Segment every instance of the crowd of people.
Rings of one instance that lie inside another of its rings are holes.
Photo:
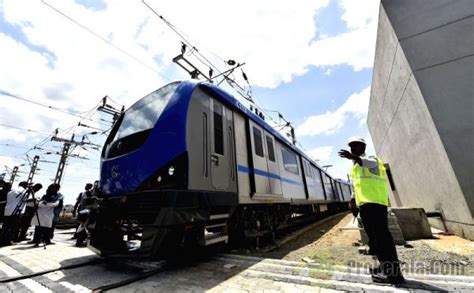
[[[11,183],[0,180],[0,220],[3,224],[0,233],[0,247],[8,246],[21,241],[26,241],[36,247],[41,244],[48,245],[55,244],[51,241],[54,237],[54,230],[64,206],[64,197],[60,192],[60,185],[55,183],[48,186],[43,196],[38,197],[38,193],[44,187],[40,184],[29,184],[26,182],[20,182],[17,189],[12,188]],[[73,216],[77,215],[77,228],[73,238],[76,239],[76,246],[85,246],[85,242],[88,236],[87,226],[90,222],[91,215],[93,214],[97,206],[97,198],[94,193],[94,189],[91,183],[86,184],[85,191],[80,193],[77,199],[73,212]],[[29,239],[27,237],[29,227],[34,225],[34,230],[33,237]]]

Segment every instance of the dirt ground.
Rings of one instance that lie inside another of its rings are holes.
[[[346,228],[351,225],[353,218],[351,214],[342,214],[333,219],[318,226],[304,234],[286,243],[277,249],[269,252],[256,251],[251,254],[263,257],[298,261],[311,259],[316,262],[321,263],[368,267],[377,265],[377,261],[371,256],[361,254],[356,243],[360,243],[360,234],[358,230],[347,230],[339,228]],[[474,275],[474,242],[455,236],[447,236],[434,234],[435,239],[426,239],[407,242],[406,246],[397,246],[397,252],[402,263],[402,267],[405,272],[418,273]]]

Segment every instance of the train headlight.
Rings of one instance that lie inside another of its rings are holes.
[[[175,170],[174,166],[170,166],[168,170],[168,174],[171,176],[174,175]]]
[[[186,189],[188,184],[187,180],[188,170],[188,162],[187,153],[183,153],[183,154],[177,157],[165,165],[156,170],[154,174],[149,177],[141,186],[137,188],[137,192],[138,191],[165,189]]]

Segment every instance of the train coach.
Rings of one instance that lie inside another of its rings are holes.
[[[141,99],[124,112],[114,125],[104,145],[101,157],[101,201],[95,222],[90,228],[91,234],[89,247],[102,256],[155,256],[172,255],[179,247],[199,245],[203,246],[277,232],[296,218],[347,207],[352,188],[345,180],[335,180],[305,154],[264,121],[263,117],[252,112],[231,95],[213,84],[193,81],[172,82]]]

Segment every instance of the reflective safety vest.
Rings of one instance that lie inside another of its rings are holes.
[[[369,170],[369,168],[360,166],[359,164],[354,164],[351,171],[354,189],[354,196],[356,201],[356,205],[359,206],[365,203],[375,203],[388,206],[388,188],[386,171],[382,161],[376,157],[378,164],[378,170]]]

